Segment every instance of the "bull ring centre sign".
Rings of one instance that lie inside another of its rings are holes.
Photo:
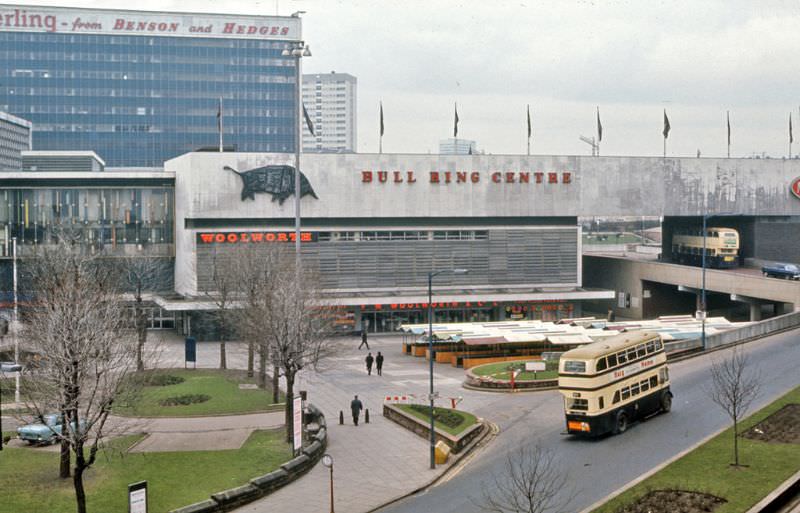
[[[569,185],[573,183],[573,173],[569,171],[491,171],[487,172],[473,171],[429,171],[427,175],[410,170],[406,171],[396,171],[362,170],[361,175],[361,182],[365,184],[381,184],[388,183],[412,185],[419,181],[435,184],[478,184],[484,182],[495,184],[523,184],[544,185],[548,184],[559,185]]]

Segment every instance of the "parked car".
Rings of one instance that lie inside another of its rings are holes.
[[[772,277],[796,280],[800,280],[800,266],[795,264],[779,263],[771,265],[766,265],[761,268],[762,272],[765,276]]]
[[[61,434],[62,430],[61,417],[57,414],[47,414],[42,417],[43,422],[29,424],[17,428],[18,437],[22,440],[26,441],[31,444],[38,443],[45,443],[52,444],[57,442],[57,435]],[[81,425],[85,430],[85,422],[81,420]]]

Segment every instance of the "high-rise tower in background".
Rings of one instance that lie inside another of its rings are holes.
[[[10,5],[0,6],[0,110],[33,122],[33,148],[37,150],[95,151],[110,166],[144,167],[161,166],[166,159],[203,148],[219,148],[219,115],[221,107],[224,146],[242,152],[293,152],[297,111],[295,99],[295,59],[280,55],[287,43],[301,38],[301,22],[299,17],[257,16],[85,9]]]
[[[27,150],[31,150],[31,134],[32,124],[28,121],[8,114],[4,112],[0,111],[0,171],[17,170],[21,170],[22,166],[22,159],[21,152]]]
[[[303,152],[340,153],[355,152],[357,148],[357,78],[349,74],[332,72],[325,74],[303,74],[303,101],[314,126],[315,134],[310,133],[304,121],[303,123]]]

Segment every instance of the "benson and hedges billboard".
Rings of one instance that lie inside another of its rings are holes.
[[[143,35],[256,39],[299,40],[301,32],[300,18],[287,17],[245,16],[237,15],[153,12],[45,7],[0,4],[0,31],[46,32],[68,34]]]

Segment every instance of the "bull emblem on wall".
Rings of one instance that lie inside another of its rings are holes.
[[[242,178],[243,184],[240,200],[255,199],[255,193],[269,193],[272,197],[272,201],[277,200],[281,206],[289,196],[295,193],[295,167],[287,165],[268,165],[243,172],[240,172],[229,166],[224,166],[224,169],[234,172]],[[310,194],[313,198],[319,199],[306,177],[300,172],[300,197]]]

